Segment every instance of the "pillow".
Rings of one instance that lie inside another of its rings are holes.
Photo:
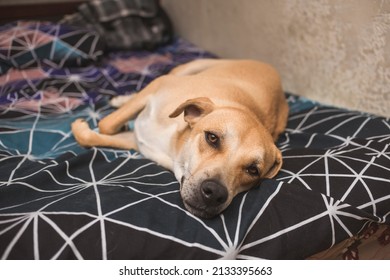
[[[168,16],[157,0],[145,0],[141,1],[135,0],[94,0],[80,5],[77,12],[73,14],[65,16],[60,22],[76,26],[87,27],[96,30],[104,39],[109,50],[139,50],[146,49],[150,50],[170,42],[173,37],[173,30],[171,22]]]

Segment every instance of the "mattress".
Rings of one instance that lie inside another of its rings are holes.
[[[114,96],[135,93],[157,77],[165,74],[175,66],[195,59],[217,57],[181,38],[151,51],[106,51],[97,33],[52,22],[19,22],[0,26],[0,259],[304,259],[356,236],[374,225],[390,226],[390,120],[380,116],[328,106],[290,93],[285,93],[290,109],[287,127],[276,143],[282,152],[284,163],[276,178],[263,180],[258,186],[237,196],[225,211],[213,219],[202,219],[193,215],[186,210],[180,198],[179,185],[172,173],[134,151],[105,148],[82,148],[76,143],[69,126],[76,118],[84,118],[95,130],[100,119],[113,111],[108,102]]]

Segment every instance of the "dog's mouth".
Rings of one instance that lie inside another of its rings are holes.
[[[208,219],[214,218],[216,216],[221,212],[216,210],[218,209],[208,208],[206,206],[202,207],[195,206],[183,200],[184,205],[187,210],[194,215],[201,218]]]

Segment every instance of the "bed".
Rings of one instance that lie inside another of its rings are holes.
[[[94,129],[102,117],[114,111],[107,103],[112,96],[136,93],[155,78],[166,73],[175,66],[196,59],[216,56],[178,37],[169,43],[152,50],[105,51],[98,33],[53,22],[33,21],[18,21],[0,26],[0,259],[304,259],[339,246],[333,257],[347,259],[360,257],[356,253],[367,233],[378,234],[375,241],[382,250],[390,249],[390,120],[379,116],[324,105],[286,92],[290,110],[287,128],[277,143],[283,154],[284,161],[282,169],[275,178],[265,180],[249,191],[238,195],[223,213],[212,219],[201,219],[187,212],[179,196],[179,185],[173,174],[134,151],[99,148],[84,149],[75,142],[69,126],[76,118],[85,118]]]

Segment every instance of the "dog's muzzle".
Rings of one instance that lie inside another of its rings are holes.
[[[226,203],[229,196],[227,188],[222,184],[215,180],[206,180],[196,187],[192,187],[184,192],[186,193],[182,193],[183,202],[188,211],[197,216],[204,218],[211,218],[215,216],[219,213],[226,208]]]

